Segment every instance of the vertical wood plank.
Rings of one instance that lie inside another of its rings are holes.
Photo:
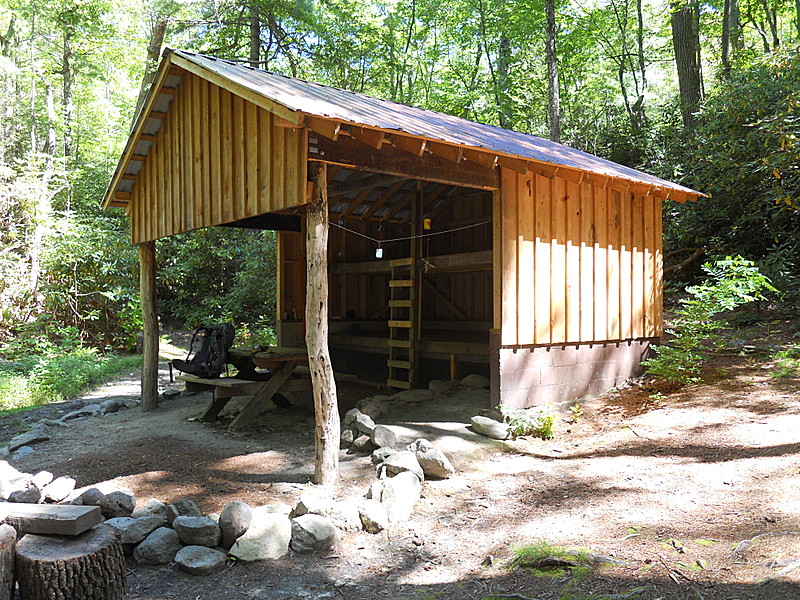
[[[299,129],[287,129],[285,133],[284,162],[284,166],[283,175],[285,183],[285,189],[282,209],[289,206],[303,204],[305,201],[305,186],[302,187],[298,186],[298,176],[299,172],[298,163],[298,158],[300,143],[300,137],[306,130],[298,128]]]
[[[519,194],[516,175],[508,169],[501,168],[501,191],[503,212],[502,219],[502,310],[501,345],[517,345],[517,289],[518,273],[517,269],[518,227],[518,214]]]
[[[567,205],[566,182],[561,178],[556,178],[551,181],[552,201],[551,269],[551,300],[550,315],[551,343],[557,343],[566,342],[567,300],[567,264],[566,254],[567,232]]]
[[[566,279],[567,283],[566,294],[566,342],[580,342],[580,318],[581,314],[580,281],[580,258],[581,214],[580,193],[578,184],[571,182],[567,182],[566,187],[567,198],[566,205],[567,216],[566,265]]]
[[[271,210],[281,210],[287,206],[285,179],[285,166],[284,168],[286,147],[285,139],[286,135],[286,128],[274,126],[274,116],[270,113],[270,128],[272,136],[271,171],[272,176],[271,179],[272,192],[271,197]]]
[[[608,287],[607,298],[608,329],[607,330],[607,340],[621,340],[620,332],[620,212],[621,192],[611,189],[608,194],[609,204],[608,221],[608,232],[607,245],[608,249],[607,264],[607,283]]]
[[[492,292],[493,296],[492,307],[493,315],[491,320],[493,329],[500,330],[502,326],[502,286],[503,282],[502,277],[503,254],[502,227],[503,211],[501,190],[496,190],[492,192],[492,237],[493,262],[492,279]]]
[[[517,237],[518,258],[517,279],[517,343],[521,345],[534,343],[536,339],[536,315],[534,308],[536,291],[534,278],[536,266],[536,208],[535,204],[537,190],[533,190],[536,183],[532,174],[520,175],[513,173],[517,181],[518,214]]]
[[[226,223],[234,220],[234,208],[233,169],[232,126],[232,94],[226,90],[220,90],[220,97],[221,144],[220,163],[220,177],[222,181],[222,222]]]
[[[595,271],[594,280],[595,311],[594,322],[594,340],[598,341],[607,340],[608,319],[609,321],[607,296],[608,292],[607,279],[607,257],[608,251],[607,236],[608,214],[608,189],[595,186],[594,195],[594,227],[595,231],[594,260]]]
[[[143,334],[143,349],[141,383],[141,402],[142,410],[147,411],[153,410],[157,407],[158,391],[158,362],[159,334],[157,312],[156,277],[156,246],[155,241],[149,241],[139,245],[140,279],[140,299],[142,312]]]
[[[581,220],[580,255],[580,279],[581,341],[591,341],[594,336],[594,264],[593,257],[595,238],[593,206],[593,186],[588,183],[581,183],[580,188]]]
[[[535,246],[534,291],[535,298],[534,306],[536,326],[535,343],[549,343],[551,339],[550,321],[551,289],[551,260],[550,262],[552,237],[551,228],[551,205],[552,201],[551,180],[538,175],[534,175],[535,213]]]
[[[258,185],[259,191],[258,206],[259,214],[270,211],[272,206],[271,169],[272,141],[272,126],[270,113],[263,109],[259,108],[258,111]]]
[[[169,232],[163,235],[172,235],[176,230],[176,224],[179,217],[174,209],[173,202],[173,187],[174,189],[173,177],[174,151],[173,128],[169,122],[162,123],[162,129],[159,134],[162,150],[162,157],[160,161],[161,167],[166,175],[162,184],[163,194],[162,198],[159,204],[166,216],[165,218],[166,228]]]
[[[220,108],[220,88],[213,84],[209,86],[210,106],[210,143],[209,148],[211,181],[211,202],[210,225],[214,223],[220,223],[222,219],[222,200],[221,161],[221,138],[220,121],[221,117]]]
[[[644,323],[645,317],[644,312],[646,299],[644,293],[645,268],[644,235],[644,204],[642,196],[634,193],[632,209],[632,229],[633,235],[632,260],[632,334],[634,338],[642,338],[645,333]]]
[[[186,190],[182,213],[183,217],[180,230],[184,232],[192,228],[195,198],[195,181],[192,139],[194,127],[191,109],[191,101],[194,85],[197,80],[196,75],[188,75],[184,78],[186,86],[182,95],[182,102],[184,110],[184,147],[181,159],[185,166]]]
[[[188,230],[196,228],[202,221],[203,205],[205,193],[203,182],[204,173],[202,167],[201,135],[200,102],[200,88],[203,81],[198,77],[194,76],[189,101],[189,109],[191,128],[191,147],[189,159],[192,163],[193,193],[191,211],[187,213],[188,220],[186,224]]]
[[[655,244],[655,212],[654,208],[655,200],[652,196],[643,196],[644,212],[644,299],[645,304],[644,311],[644,336],[653,337],[657,335],[656,318],[656,276],[655,271],[656,267]]]
[[[200,169],[201,175],[201,208],[199,212],[199,221],[195,224],[196,228],[207,227],[211,220],[210,152],[211,144],[209,116],[210,108],[209,89],[210,83],[201,79],[199,91],[199,104],[197,111],[199,118],[199,133],[198,140],[201,157]]]
[[[662,199],[655,199],[654,219],[655,229],[655,246],[654,250],[655,254],[655,321],[656,329],[653,335],[660,336],[663,334],[663,224]]]
[[[258,140],[259,136],[258,125],[258,107],[254,104],[246,101],[245,106],[246,111],[245,118],[245,148],[246,166],[247,186],[245,206],[245,217],[257,216],[259,213],[257,208],[259,175],[258,172],[259,165],[258,148]]]
[[[244,153],[246,132],[245,127],[244,100],[240,97],[233,94],[232,99],[231,141],[232,149],[232,167],[231,174],[233,182],[232,187],[233,200],[232,209],[232,217],[236,220],[243,218],[246,213],[246,200],[247,186],[246,161]]]
[[[633,264],[633,249],[632,216],[633,201],[631,193],[627,192],[621,195],[620,208],[620,333],[622,339],[633,339],[633,298],[632,294]]]

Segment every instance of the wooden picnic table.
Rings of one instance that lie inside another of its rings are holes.
[[[228,350],[232,364],[236,364],[249,357],[256,366],[267,369],[271,375],[268,380],[257,381],[232,377],[204,378],[184,373],[176,378],[187,383],[187,390],[199,391],[209,389],[213,391],[212,403],[201,416],[201,420],[214,420],[232,397],[253,395],[229,426],[232,430],[238,428],[253,420],[258,414],[261,407],[277,393],[291,393],[305,389],[310,389],[310,380],[299,380],[296,384],[290,378],[295,368],[308,361],[307,350],[302,348],[272,347],[267,350],[255,352],[240,348],[232,348]]]

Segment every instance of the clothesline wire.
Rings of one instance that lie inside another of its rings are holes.
[[[486,220],[481,222],[447,230],[425,234],[381,240],[377,239],[373,237],[348,228],[333,221],[330,222],[330,224],[342,230],[371,241],[378,244],[383,244],[393,242],[427,238],[439,235],[447,234],[480,226],[491,223],[491,220]]]

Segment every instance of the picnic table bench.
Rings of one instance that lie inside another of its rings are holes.
[[[211,390],[213,394],[211,403],[199,418],[204,421],[214,420],[233,397],[242,396],[252,396],[229,426],[232,430],[242,426],[257,416],[260,408],[278,393],[293,398],[294,392],[312,390],[310,377],[295,379],[290,378],[295,369],[308,360],[307,349],[275,347],[265,351],[255,352],[233,347],[228,351],[231,364],[241,364],[242,359],[250,359],[258,367],[268,369],[270,377],[265,380],[254,380],[231,377],[205,378],[185,373],[177,376],[177,380],[185,381],[187,392],[192,393]]]

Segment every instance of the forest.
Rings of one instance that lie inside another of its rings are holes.
[[[8,375],[32,369],[31,356],[104,356],[132,349],[141,328],[136,249],[130,245],[125,215],[119,208],[101,212],[100,202],[164,46],[191,50],[346,89],[549,138],[702,191],[708,197],[685,205],[672,202],[664,205],[665,283],[675,292],[694,279],[707,258],[737,254],[754,261],[790,307],[800,300],[800,0],[447,0],[122,0],[0,0],[0,368]],[[275,283],[273,233],[211,228],[159,241],[159,310],[164,326],[190,328],[207,321],[234,320],[246,334],[269,331]],[[49,368],[57,373],[74,368],[63,362]]]

